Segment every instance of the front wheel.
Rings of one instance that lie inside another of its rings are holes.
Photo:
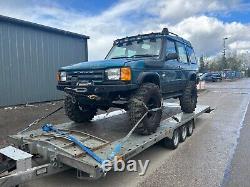
[[[73,101],[72,97],[68,95],[69,96],[66,96],[64,104],[65,106],[65,112],[68,117],[73,121],[78,123],[90,121],[96,114],[97,113],[97,109],[96,108],[92,108],[88,107],[80,106],[78,102],[77,101]]]
[[[156,84],[150,83],[145,83],[141,85],[141,86],[131,97],[128,107],[128,111],[131,125],[134,126],[141,118],[145,113],[147,111],[143,103],[147,106],[148,110],[161,107],[161,97],[162,99],[161,93],[159,88]],[[158,111],[148,113],[141,123],[141,125],[140,123],[135,131],[139,134],[144,135],[148,135],[154,133],[160,124],[162,114],[162,110],[156,110]]]
[[[181,97],[180,98],[180,103],[182,111],[186,113],[191,113],[195,110],[197,102],[197,97],[198,97],[197,93],[197,89],[195,81],[189,81]]]

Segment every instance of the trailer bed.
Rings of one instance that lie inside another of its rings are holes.
[[[93,178],[98,178],[103,175],[100,164],[73,143],[58,134],[42,132],[42,129],[38,129],[27,132],[23,134],[14,135],[10,136],[17,146],[21,146],[26,145],[26,148],[30,154],[39,156],[51,163],[67,167],[75,168],[79,171],[79,178],[82,172],[87,174]],[[123,112],[119,115],[115,115],[106,119],[97,119],[90,123],[80,124],[72,123],[74,122],[55,125],[55,127],[74,136],[85,145],[90,148],[99,156],[103,159],[108,159],[108,157],[111,153],[116,145],[121,142],[123,137],[128,133],[131,128],[125,113]],[[160,126],[154,134],[146,136],[137,135],[134,132],[131,136],[123,145],[119,155],[123,160],[127,160],[138,154],[144,150],[165,138],[171,138],[173,135],[173,131],[180,126],[190,121],[195,119],[202,114],[210,111],[210,107],[206,106],[198,105],[194,113],[188,114],[180,112],[180,108],[176,106],[166,107],[163,108],[163,118],[160,124]],[[48,169],[49,172],[51,165],[47,165]],[[0,185],[1,183],[1,177],[0,179]]]

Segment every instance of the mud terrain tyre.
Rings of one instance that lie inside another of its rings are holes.
[[[78,102],[72,102],[72,97],[70,96],[66,96],[64,103],[65,108],[65,112],[69,119],[75,122],[80,123],[89,121],[96,115],[97,109],[95,108],[84,108],[80,106],[79,106]]]
[[[198,97],[197,93],[197,89],[195,81],[189,81],[184,91],[182,96],[180,98],[180,102],[181,110],[186,113],[191,113],[195,110],[197,102],[197,97]]]
[[[162,97],[159,87],[155,84],[151,83],[145,83],[140,86],[140,87],[131,97],[128,107],[128,112],[131,126],[133,127],[141,118],[145,113],[147,109],[141,104],[143,103],[147,106],[149,110],[155,108],[161,107],[161,103]],[[138,126],[135,131],[137,133],[141,135],[149,135],[155,132],[158,127],[160,123],[162,114],[162,110],[158,110],[158,111],[151,113],[148,114],[144,119]]]

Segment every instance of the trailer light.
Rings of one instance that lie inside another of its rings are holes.
[[[121,68],[121,80],[126,81],[130,81],[131,79],[131,69],[128,67],[125,67]]]

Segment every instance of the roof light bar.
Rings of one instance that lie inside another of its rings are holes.
[[[114,43],[114,45],[117,45],[125,43],[130,42],[141,40],[154,38],[158,38],[168,35],[176,36],[177,37],[184,41],[184,39],[180,37],[176,34],[171,32],[169,32],[168,28],[163,28],[162,32],[154,33],[152,31],[152,33],[140,35],[140,34],[135,36],[127,37],[115,40]],[[185,40],[186,43],[190,43],[189,42]]]

